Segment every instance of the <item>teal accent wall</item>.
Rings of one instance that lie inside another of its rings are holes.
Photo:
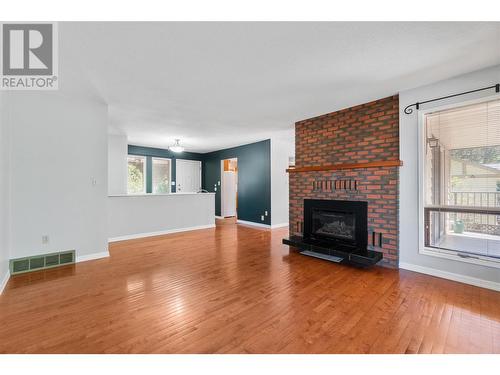
[[[146,193],[152,193],[152,157],[165,158],[172,159],[171,172],[171,180],[176,182],[176,165],[175,160],[178,159],[194,160],[201,161],[203,166],[204,154],[189,152],[174,153],[168,150],[164,149],[155,148],[131,145],[128,145],[128,154],[133,155],[146,156]],[[176,187],[172,185],[172,192],[176,192]]]
[[[221,160],[232,158],[238,158],[238,219],[263,224],[271,225],[271,159],[270,140],[263,141],[204,154],[203,171],[203,188],[214,193],[214,187],[217,183],[216,200],[216,215],[221,215],[221,202],[220,187],[217,182],[221,180]],[[268,216],[264,216],[265,220],[261,222],[261,216],[268,210]]]
[[[146,169],[147,173],[146,192],[152,193],[152,157],[168,158],[172,160],[172,181],[176,181],[176,166],[175,159],[197,160],[202,162],[202,187],[210,192],[214,192],[215,185],[217,185],[215,200],[216,204],[215,211],[218,217],[221,213],[221,189],[217,182],[221,180],[221,160],[232,158],[238,158],[238,218],[242,220],[271,225],[271,145],[270,140],[263,141],[203,154],[190,152],[174,153],[164,149],[145,147],[132,145],[128,145],[128,154],[146,156]],[[264,221],[260,221],[263,214],[268,210],[268,216],[264,216]],[[175,187],[172,187],[172,192],[175,192]]]

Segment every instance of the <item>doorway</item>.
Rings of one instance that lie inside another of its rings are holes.
[[[176,161],[176,193],[198,193],[201,189],[201,161],[178,159]]]
[[[221,160],[221,217],[237,217],[238,201],[238,165],[237,158],[226,159]]]

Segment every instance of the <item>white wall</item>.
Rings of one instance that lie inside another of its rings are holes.
[[[7,121],[6,112],[2,110],[2,101],[4,100],[4,96],[0,94],[0,293],[1,293],[9,277],[9,260],[10,256],[9,245],[10,222],[9,207],[9,187],[10,183],[9,168],[10,151],[9,132],[9,125]]]
[[[450,79],[426,86],[406,91],[400,93],[400,154],[404,164],[400,171],[400,267],[424,271],[448,277],[485,285],[496,283],[500,283],[500,269],[419,254],[418,243],[418,230],[419,226],[418,209],[418,157],[417,142],[418,120],[416,111],[411,115],[404,114],[403,110],[406,105],[419,101],[452,94],[492,85],[500,82],[500,66],[497,66]],[[493,95],[495,91],[484,92],[424,105],[426,109],[452,103]]]
[[[143,237],[147,235],[161,234],[191,229],[213,227],[215,226],[215,193],[206,193],[200,194],[190,193],[161,194],[117,196],[108,197],[108,210],[107,215],[110,241],[123,239]]]
[[[287,226],[289,221],[289,189],[287,169],[290,156],[295,156],[295,134],[294,129],[274,134],[271,138],[271,226]]]
[[[128,152],[127,135],[122,135],[108,134],[108,194],[112,195],[127,194],[127,156]]]
[[[44,253],[75,249],[78,257],[107,251],[107,222],[106,218],[107,176],[107,106],[95,98],[69,94],[62,89],[57,91],[6,92],[1,111],[6,111],[11,133],[11,219],[11,242],[10,259]],[[49,235],[49,244],[42,244],[42,235]]]

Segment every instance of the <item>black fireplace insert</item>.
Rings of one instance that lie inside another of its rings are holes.
[[[344,251],[351,252],[361,252],[366,251],[368,234],[367,227],[367,202],[361,201],[325,200],[306,199],[304,202],[304,229],[303,236],[305,240],[313,241],[334,246]]]

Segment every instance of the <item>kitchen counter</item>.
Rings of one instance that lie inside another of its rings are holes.
[[[173,193],[169,194],[112,195],[108,197],[108,238],[109,242],[159,235],[191,230],[211,228],[215,227],[215,193]]]
[[[143,197],[148,196],[152,197],[163,196],[171,196],[192,195],[205,195],[210,194],[215,195],[215,192],[202,193],[188,192],[177,192],[175,193],[155,194],[150,193],[136,194],[124,194],[108,195],[108,197]]]

